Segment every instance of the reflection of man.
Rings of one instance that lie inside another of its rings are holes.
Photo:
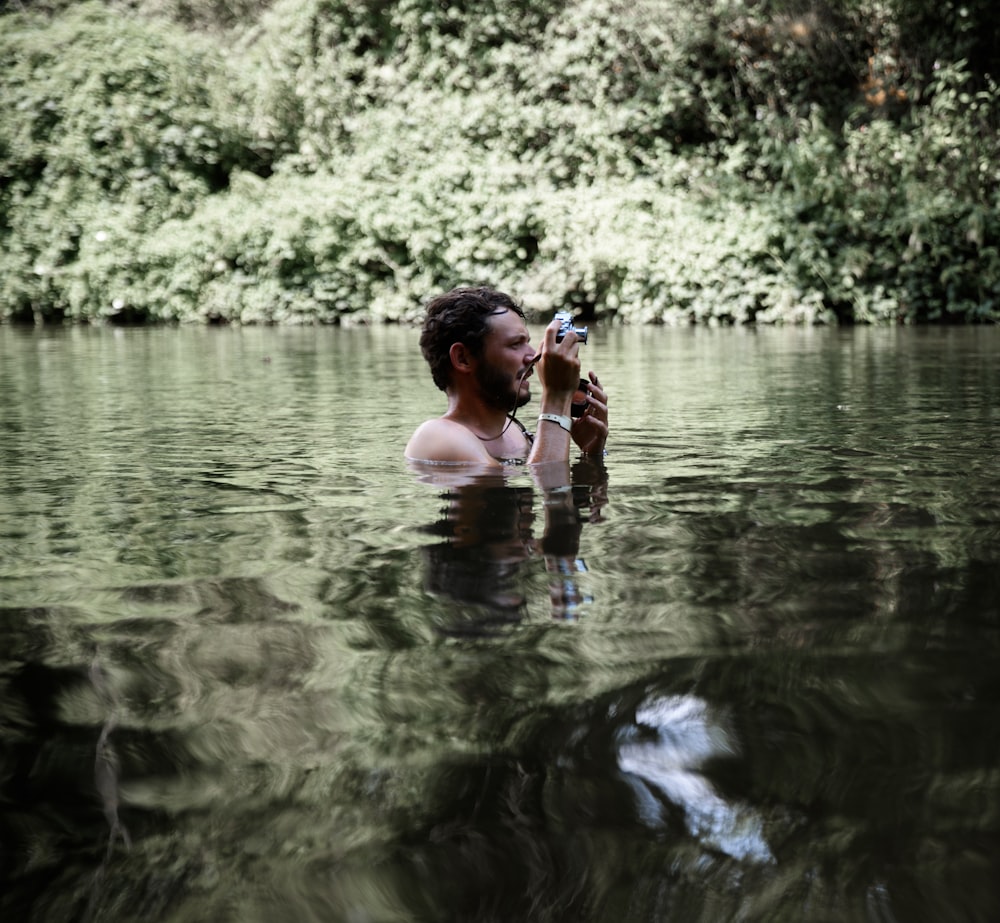
[[[499,477],[484,478],[453,486],[444,494],[443,517],[425,529],[445,541],[425,548],[425,589],[434,595],[460,605],[451,614],[452,622],[443,628],[449,633],[483,633],[504,624],[520,621],[526,615],[527,603],[519,579],[520,566],[534,553],[532,487],[512,487]]]
[[[405,457],[418,461],[476,464],[494,468],[505,462],[567,462],[571,437],[585,454],[602,454],[608,433],[607,397],[593,371],[584,414],[573,420],[569,409],[580,378],[579,343],[573,330],[557,343],[558,321],[547,326],[539,353],[531,345],[522,309],[507,295],[485,287],[455,289],[432,300],[427,307],[420,343],[436,385],[448,395],[447,412],[419,426],[406,446]],[[530,398],[529,378],[536,367],[541,384],[540,413],[536,436],[532,438],[514,415]]]
[[[606,471],[598,459],[583,459],[573,471],[573,486],[543,491],[544,532],[539,541],[534,535],[534,489],[514,486],[500,473],[472,475],[462,479],[431,480],[448,488],[443,495],[442,517],[424,530],[444,540],[425,548],[425,590],[459,606],[449,612],[450,624],[442,629],[450,633],[479,633],[525,618],[528,600],[522,585],[521,566],[531,558],[543,556],[549,584],[550,611],[554,618],[576,618],[590,598],[579,586],[586,568],[579,556],[581,530],[585,520],[596,521],[605,502]]]

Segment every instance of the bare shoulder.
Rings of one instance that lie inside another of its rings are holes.
[[[497,461],[487,452],[478,438],[469,429],[457,422],[443,418],[436,418],[424,422],[416,430],[410,439],[404,451],[405,457],[412,460],[458,463],[486,464],[492,467],[498,465]]]

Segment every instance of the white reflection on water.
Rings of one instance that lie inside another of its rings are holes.
[[[711,758],[734,755],[735,747],[726,731],[712,720],[707,702],[693,696],[652,697],[636,710],[636,726],[628,728],[618,747],[618,764],[636,793],[640,818],[650,826],[661,827],[666,823],[660,797],[682,808],[689,832],[706,845],[736,858],[766,863],[773,862],[774,858],[764,837],[761,819],[751,807],[724,800],[698,770]]]

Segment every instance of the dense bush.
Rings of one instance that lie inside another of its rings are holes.
[[[0,78],[5,106],[0,121],[0,174],[3,178],[3,256],[0,262],[0,297],[5,315],[60,314],[70,308],[65,281],[87,270],[78,263],[88,238],[104,238],[112,227],[117,237],[129,239],[153,232],[163,220],[189,213],[200,200],[226,188],[231,171],[238,167],[262,169],[264,165],[246,136],[229,101],[227,76],[212,45],[162,23],[114,14],[101,4],[89,3],[71,7],[50,22],[22,16],[6,16],[0,39]]]
[[[785,160],[786,215],[774,248],[804,289],[823,291],[825,300],[840,317],[857,321],[994,320],[1000,315],[1000,151],[997,132],[985,122],[1000,106],[998,88],[968,93],[968,74],[957,68],[941,67],[931,84],[928,104],[910,109],[898,122],[878,117],[832,130],[815,123],[803,128]]]
[[[699,5],[669,0],[486,0],[450,5],[431,0],[119,0],[5,15],[0,40],[0,91],[11,104],[0,113],[1,234],[0,317],[263,322],[362,322],[412,319],[429,292],[463,281],[488,281],[513,290],[541,312],[567,303],[590,315],[635,322],[779,322],[996,320],[1000,315],[998,91],[988,72],[997,51],[966,19],[988,24],[986,5],[951,5],[938,29],[924,0],[715,0]]]

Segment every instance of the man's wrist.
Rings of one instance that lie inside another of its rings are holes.
[[[539,426],[544,422],[552,422],[560,427],[568,433],[571,432],[572,420],[570,416],[544,412],[539,414],[538,418]]]
[[[569,415],[572,403],[573,392],[559,393],[546,392],[542,397],[539,409],[539,413],[549,413],[561,415]]]

